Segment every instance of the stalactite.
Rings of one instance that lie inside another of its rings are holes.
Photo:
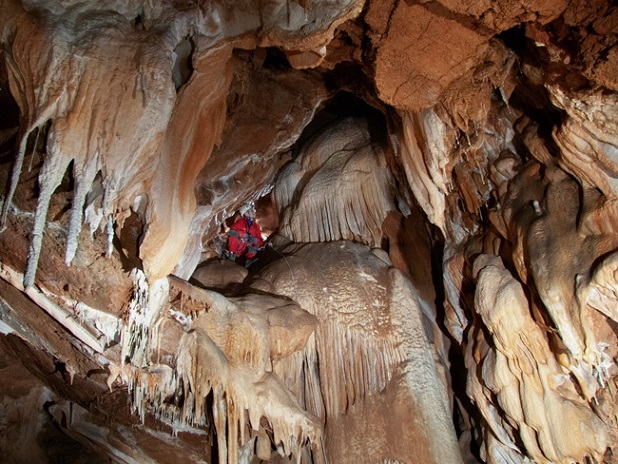
[[[615,198],[618,194],[618,166],[616,161],[618,154],[618,114],[617,105],[618,99],[615,93],[602,96],[593,92],[583,91],[567,96],[562,88],[555,86],[548,86],[552,101],[559,107],[564,109],[568,115],[560,126],[555,129],[552,136],[561,149],[560,160],[566,170],[572,173],[584,182],[597,187],[607,196]]]
[[[268,296],[255,295],[229,300],[216,293],[196,288],[172,278],[173,293],[179,295],[178,310],[171,310],[167,316],[161,313],[169,292],[168,286],[159,280],[149,287],[142,272],[133,271],[136,288],[128,320],[124,328],[121,359],[129,362],[114,375],[121,375],[130,388],[134,410],[141,418],[149,411],[171,424],[174,429],[183,425],[200,426],[208,425],[211,412],[217,433],[220,463],[238,463],[239,448],[251,439],[244,431],[247,424],[256,434],[260,427],[260,419],[266,418],[272,431],[275,446],[280,446],[285,455],[300,456],[301,448],[309,443],[319,451],[322,424],[301,408],[277,376],[269,372],[270,359],[286,356],[303,347],[315,325],[314,318],[288,301]],[[171,366],[157,362],[154,353],[160,349],[161,331],[171,330],[162,321],[171,317],[183,326],[179,338],[173,340],[174,359]],[[163,400],[177,395],[182,397],[182,410]],[[207,411],[207,399],[212,394],[213,410]]]
[[[40,190],[35,217],[29,250],[27,266],[24,278],[24,285],[26,288],[34,286],[35,281],[35,277],[41,251],[45,226],[47,219],[47,214],[52,195],[55,189],[59,186],[71,160],[61,155],[51,156],[45,161],[39,176],[39,182]]]
[[[225,356],[203,331],[197,330],[184,336],[181,342],[181,356],[178,360],[179,377],[191,389],[195,403],[193,420],[199,423],[205,415],[204,401],[212,389],[214,405],[213,411],[215,426],[217,430],[220,450],[227,450],[227,457],[222,451],[220,458],[221,463],[237,463],[239,443],[245,444],[247,439],[243,435],[246,421],[257,433],[261,417],[266,417],[273,431],[274,445],[282,445],[286,455],[299,456],[300,447],[308,441],[316,446],[320,443],[321,426],[309,415],[297,406],[291,395],[274,375],[242,367],[232,369],[226,361]],[[245,420],[244,411],[248,412]],[[240,437],[237,431],[242,431]]]
[[[9,77],[9,85],[22,115],[19,133],[19,143],[12,171],[9,187],[0,218],[0,231],[6,227],[7,216],[19,181],[30,134],[36,129],[41,130],[45,123],[58,114],[67,94],[55,88],[52,82],[61,76],[66,69],[62,58],[67,52],[67,46],[60,41],[49,40],[45,35],[45,29],[39,20],[28,18],[21,6],[10,1],[0,6],[0,10],[3,14],[3,20],[11,18],[15,22],[24,26],[16,29],[7,25],[3,29],[3,38],[7,44],[4,50]],[[37,45],[45,40],[46,51],[38,54]],[[42,76],[45,81],[41,82],[35,76]]]
[[[159,35],[134,29],[120,14],[112,14],[109,10],[91,11],[89,5],[83,4],[66,11],[60,7],[49,13],[44,22],[30,10],[26,12],[18,2],[9,1],[2,6],[7,13],[2,22],[8,32],[17,23],[25,25],[6,35],[9,67],[9,83],[23,115],[22,133],[7,200],[4,204],[0,222],[4,223],[19,178],[29,133],[47,121],[51,123],[47,138],[47,150],[40,178],[41,193],[37,209],[26,279],[28,287],[34,283],[48,207],[53,191],[62,178],[65,166],[74,160],[74,177],[76,182],[66,247],[65,262],[70,264],[77,250],[85,200],[91,190],[95,176],[100,170],[105,191],[103,213],[109,220],[128,209],[133,199],[146,192],[156,165],[162,136],[168,124],[175,95],[171,75],[171,53],[175,34]],[[88,10],[88,30],[80,15]],[[183,16],[179,16],[177,26],[182,29]],[[131,93],[140,90],[140,99]],[[135,81],[133,88],[125,83]],[[32,5],[34,13],[40,7]],[[117,53],[122,49],[124,58]]]
[[[417,114],[413,113],[403,112],[401,116],[401,135],[398,142],[397,150],[400,155],[407,178],[415,197],[427,215],[431,223],[436,225],[444,231],[446,227],[444,214],[446,207],[446,196],[449,191],[449,174],[446,170],[446,166],[449,162],[449,154],[453,147],[455,139],[453,130],[439,118],[434,110],[423,110]]]
[[[388,339],[372,338],[358,328],[350,325],[349,317],[340,316],[334,311],[323,323],[309,342],[304,352],[279,363],[276,371],[288,385],[294,386],[300,397],[304,398],[305,406],[315,414],[322,418],[344,414],[349,407],[366,396],[383,390],[392,378],[394,367],[403,361],[403,355]],[[296,376],[303,372],[304,385],[299,385]]]
[[[2,210],[0,218],[0,232],[6,228],[7,216],[12,203],[12,200],[16,190],[19,180],[22,168],[29,135],[33,131],[28,131],[22,136],[12,170],[9,189],[5,198],[4,198]]]
[[[84,166],[79,166],[75,163],[74,172],[74,176],[76,184],[71,212],[69,229],[67,239],[65,258],[65,263],[69,266],[74,257],[78,247],[78,241],[82,226],[84,206],[86,201],[87,196],[91,190],[96,175],[99,170],[98,161],[98,155],[88,160],[88,165]],[[112,254],[108,250],[108,255]]]
[[[122,365],[128,358],[133,366],[146,367],[150,362],[152,351],[156,345],[158,325],[157,323],[164,303],[168,299],[169,285],[165,278],[149,284],[144,273],[138,269],[132,269],[131,276],[135,286],[129,309],[128,318],[123,330],[121,342],[122,350],[121,361]]]

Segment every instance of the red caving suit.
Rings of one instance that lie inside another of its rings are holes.
[[[257,222],[253,221],[246,217],[241,217],[232,225],[228,234],[228,249],[230,253],[234,253],[237,259],[240,258],[253,259],[256,255],[263,243],[260,226]]]

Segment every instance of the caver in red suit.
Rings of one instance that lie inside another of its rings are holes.
[[[249,207],[242,210],[243,216],[236,221],[231,227],[228,233],[228,250],[230,254],[230,259],[236,261],[253,260],[263,243],[260,226],[255,220],[255,209]]]

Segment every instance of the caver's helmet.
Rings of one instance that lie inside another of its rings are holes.
[[[240,207],[239,211],[242,216],[245,216],[251,211],[255,212],[255,206],[253,202],[250,202]]]

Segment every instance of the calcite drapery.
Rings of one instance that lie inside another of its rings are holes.
[[[494,407],[502,409],[506,414],[506,421],[516,428],[527,452],[535,462],[555,462],[580,461],[584,455],[601,461],[605,449],[612,444],[610,428],[588,407],[585,399],[581,397],[575,384],[556,360],[542,331],[530,316],[527,300],[521,286],[504,267],[499,258],[482,254],[475,261],[475,270],[478,275],[477,289],[475,295],[475,307],[492,336],[496,346],[488,352],[480,367],[486,387],[495,395],[496,401]],[[516,437],[510,437],[504,445],[514,447]],[[471,351],[476,347],[470,344]]]
[[[277,180],[274,192],[274,200],[282,217],[280,233],[297,242],[317,242],[347,239],[378,246],[382,239],[381,227],[387,213],[394,209],[391,177],[387,169],[383,153],[385,149],[370,131],[370,121],[349,118],[338,122],[331,123],[328,127],[314,135],[312,141],[305,144],[302,153],[283,168]]]
[[[297,157],[283,168],[274,189],[274,200],[282,218],[279,234],[288,236],[299,242],[318,242],[290,244],[277,252],[285,256],[259,274],[251,286],[265,292],[288,295],[318,317],[319,326],[305,351],[276,364],[275,368],[307,408],[326,422],[326,443],[329,461],[405,459],[413,446],[427,450],[422,459],[431,462],[457,462],[459,454],[445,424],[448,420],[447,404],[426,338],[419,305],[415,304],[416,296],[399,272],[389,267],[390,260],[355,243],[334,241],[345,237],[374,246],[380,245],[385,214],[396,206],[387,200],[393,195],[392,180],[380,155],[384,147],[371,129],[369,120],[348,118],[334,121],[305,141]],[[367,430],[377,437],[363,457],[346,446],[352,434],[337,432],[350,426],[361,435]],[[419,417],[402,427],[389,420],[376,420],[379,408],[399,409]],[[430,439],[421,438],[425,426],[435,436]],[[375,397],[388,389],[387,400]],[[405,439],[406,435],[418,437],[413,444]]]

